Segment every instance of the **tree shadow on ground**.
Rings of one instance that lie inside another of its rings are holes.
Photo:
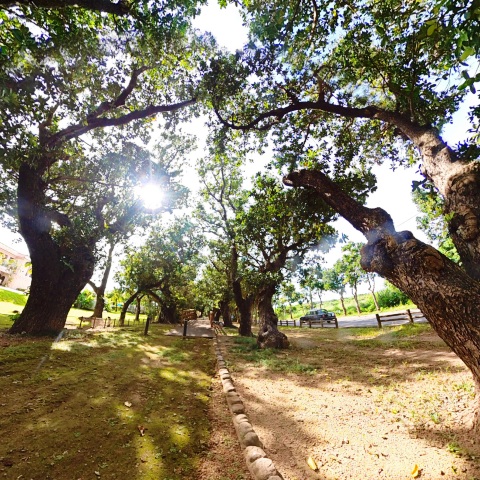
[[[66,339],[52,344],[51,339],[28,339],[9,336],[12,340],[0,350],[2,410],[0,457],[0,474],[13,478],[71,479],[76,478],[120,478],[143,479],[157,478],[186,479],[194,478],[199,458],[208,440],[209,427],[205,412],[209,401],[211,376],[215,373],[211,341],[204,339],[186,340],[164,336],[162,328],[152,327],[152,335],[144,337],[137,331],[117,330],[113,333],[88,335],[81,331],[70,331]]]

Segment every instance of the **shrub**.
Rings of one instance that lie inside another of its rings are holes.
[[[393,285],[389,285],[386,289],[382,290],[377,293],[377,297],[379,304],[381,308],[389,308],[410,303],[410,300],[407,295],[406,295]]]
[[[79,295],[76,300],[73,306],[76,308],[88,310],[93,310],[95,298],[95,294],[89,290],[83,290]]]

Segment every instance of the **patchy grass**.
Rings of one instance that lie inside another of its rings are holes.
[[[211,381],[215,364],[209,339],[185,340],[162,335],[168,326],[152,325],[149,337],[143,337],[140,328],[90,334],[77,330],[69,330],[60,341],[52,343],[51,339],[31,339],[5,335],[0,335],[0,382],[2,417],[0,428],[0,475],[10,478],[61,479],[84,478],[179,480],[195,478],[198,464],[209,438],[209,424],[205,414],[210,400]]]

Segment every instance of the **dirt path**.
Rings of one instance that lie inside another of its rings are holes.
[[[386,331],[374,340],[353,341],[339,331],[317,334],[288,332],[294,346],[291,350],[258,360],[251,352],[238,352],[232,337],[221,338],[237,390],[244,400],[249,418],[265,446],[265,450],[286,480],[335,479],[380,479],[397,480],[414,478],[411,474],[416,464],[420,472],[418,478],[434,480],[445,479],[480,480],[480,451],[477,439],[473,438],[466,426],[464,415],[473,403],[473,387],[469,373],[463,365],[434,334],[426,333],[418,340],[393,340]],[[318,463],[319,472],[312,471],[305,461],[310,456]],[[250,477],[226,475],[210,476],[230,480]]]

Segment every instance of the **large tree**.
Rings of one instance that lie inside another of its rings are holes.
[[[2,12],[0,71],[0,105],[3,115],[0,125],[0,170],[2,175],[1,204],[5,220],[16,219],[18,229],[27,244],[32,262],[32,280],[29,298],[19,320],[12,328],[11,332],[56,333],[63,328],[69,308],[92,274],[95,261],[94,249],[99,235],[93,235],[106,208],[110,207],[110,193],[104,184],[97,182],[111,166],[102,164],[100,152],[109,152],[111,162],[122,162],[120,146],[136,137],[135,145],[149,140],[147,121],[162,113],[172,126],[180,112],[196,102],[194,66],[201,54],[200,42],[188,33],[189,18],[196,12],[195,2],[165,2],[161,6],[152,1],[140,16],[126,13],[119,18],[113,14],[80,8],[42,8],[34,2]],[[73,186],[79,177],[88,177],[91,183],[81,183],[85,190]]]
[[[251,41],[242,54],[218,59],[211,63],[211,77],[219,81],[210,85],[215,109],[221,122],[232,129],[270,131],[276,136],[278,161],[290,169],[284,181],[289,185],[304,188],[325,201],[365,235],[368,244],[362,250],[362,268],[378,273],[403,290],[422,310],[438,333],[472,371],[478,394],[480,390],[480,283],[480,220],[478,150],[475,145],[463,145],[457,148],[446,143],[440,133],[442,126],[449,122],[468,86],[474,91],[474,83],[460,61],[478,54],[478,18],[475,10],[457,16],[457,2],[366,1],[352,5],[342,2],[272,0],[265,2],[248,2],[244,16],[251,26]],[[461,264],[455,264],[435,249],[415,239],[410,232],[397,232],[388,213],[381,208],[367,209],[339,187],[336,177],[338,170],[389,159],[395,166],[419,161],[421,173],[442,198],[449,234],[457,250]],[[478,110],[472,112],[473,127],[477,125]],[[477,407],[476,426],[480,419],[480,408]]]
[[[278,318],[273,309],[272,300],[284,278],[284,272],[288,260],[294,258],[298,261],[311,247],[322,248],[326,251],[335,240],[334,231],[328,224],[336,215],[323,201],[318,201],[303,191],[287,190],[283,187],[279,180],[267,175],[258,175],[249,193],[250,202],[237,216],[240,251],[243,253],[245,262],[249,268],[251,281],[256,287],[258,301],[259,325],[258,344],[262,347],[284,348],[288,346],[288,340],[284,334],[278,331]]]

